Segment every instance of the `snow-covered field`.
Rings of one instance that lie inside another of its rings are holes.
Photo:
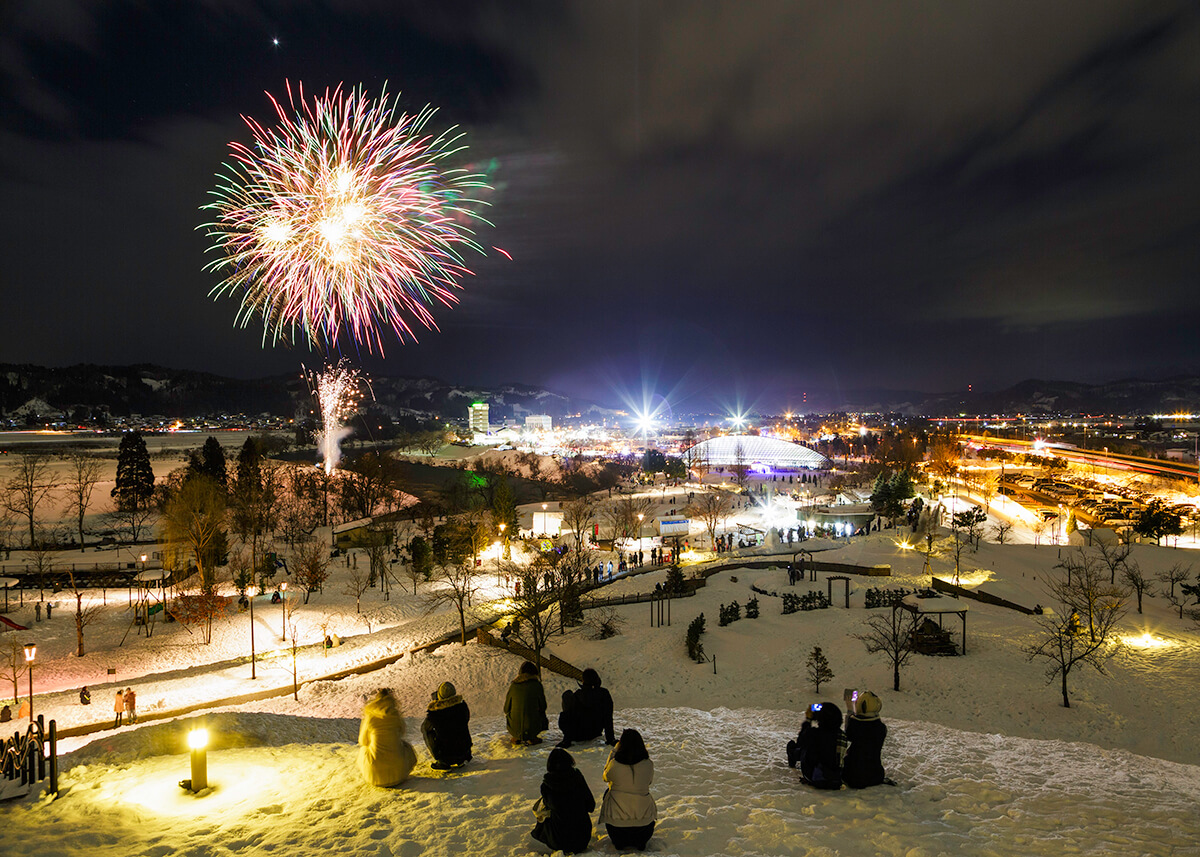
[[[862,632],[866,586],[924,584],[921,553],[902,549],[888,532],[833,546],[821,558],[892,567],[892,579],[852,579],[851,607],[782,615],[780,599],[759,595],[762,617],[717,628],[718,605],[752,598],[751,585],[778,592],[788,588],[784,570],[733,569],[715,574],[695,597],[673,601],[671,627],[652,627],[648,604],[620,607],[623,634],[596,642],[582,628],[552,639],[551,651],[575,665],[596,667],[618,703],[617,726],[641,729],[655,763],[660,822],[650,849],[661,854],[706,855],[1169,855],[1200,854],[1200,711],[1193,700],[1200,683],[1200,633],[1159,598],[1147,599],[1144,616],[1130,610],[1121,628],[1133,640],[1149,634],[1154,646],[1128,645],[1110,664],[1108,677],[1087,670],[1071,675],[1072,707],[1063,709],[1058,690],[1021,651],[1037,631],[1031,616],[971,601],[965,658],[915,658],[903,671],[901,692],[892,691],[890,667],[851,635]],[[73,658],[74,630],[64,604],[50,622],[34,623],[30,607],[10,613],[40,645],[34,674],[37,710],[66,727],[110,722],[113,689],[132,685],[139,695],[140,724],[64,741],[58,799],[37,792],[0,806],[0,855],[229,854],[247,852],[395,855],[442,854],[510,855],[528,852],[532,806],[556,728],[541,747],[514,749],[507,743],[502,716],[503,695],[520,662],[504,651],[472,644],[407,655],[383,669],[335,681],[307,679],[395,655],[456,628],[458,618],[396,589],[386,603],[374,589],[363,600],[374,621],[370,634],[342,588],[342,565],[324,591],[298,610],[300,692],[170,719],[154,719],[166,710],[272,688],[291,689],[291,651],[279,641],[280,608],[261,597],[255,609],[258,679],[250,680],[248,614],[231,612],[205,647],[177,625],[158,625],[151,639],[131,632],[126,593],[108,593],[114,605],[88,632],[88,656]],[[365,786],[353,762],[363,697],[382,685],[394,688],[415,737],[428,695],[444,680],[453,681],[474,712],[475,761],[460,774],[435,773],[422,746],[415,775],[397,790]],[[796,733],[803,707],[819,699],[839,701],[845,687],[868,688],[881,695],[890,732],[883,759],[897,786],[827,793],[806,789],[784,762],[783,744]],[[988,544],[964,558],[964,575],[988,591],[1022,604],[1049,603],[1043,576],[1060,560],[1058,547]],[[211,790],[195,797],[176,785],[190,775],[183,735],[204,719],[215,742],[208,754]],[[687,622],[702,611],[709,621],[703,644],[718,666],[690,663],[682,643]],[[597,743],[571,749],[598,799],[607,747]],[[1197,556],[1190,552],[1138,545],[1133,555],[1149,574]],[[819,644],[837,677],[816,696],[805,678],[804,660]],[[612,583],[602,595],[651,590],[664,575],[656,572]],[[567,679],[545,676],[553,723]],[[316,644],[323,623],[348,640],[328,653]],[[481,600],[501,594],[485,562]],[[614,853],[602,828],[591,843],[597,853]],[[795,589],[827,591],[824,573]],[[78,687],[92,686],[93,706],[79,706]],[[945,556],[932,561],[941,577],[953,566]]]

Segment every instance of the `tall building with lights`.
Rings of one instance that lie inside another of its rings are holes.
[[[544,414],[537,414],[535,415],[529,415],[525,417],[525,427],[527,431],[550,431],[552,428],[552,416]]]
[[[489,429],[489,404],[477,402],[469,405],[469,426],[472,431],[486,434]]]

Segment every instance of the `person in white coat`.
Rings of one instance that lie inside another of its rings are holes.
[[[604,768],[603,779],[610,785],[603,797],[598,822],[604,823],[613,846],[619,850],[633,849],[643,851],[653,833],[657,816],[656,804],[649,791],[653,778],[654,766],[639,732],[633,729],[624,729]]]
[[[396,786],[407,778],[416,764],[416,754],[411,744],[405,740],[406,725],[397,702],[388,689],[380,689],[372,699],[365,704],[360,728],[357,764],[365,779],[373,785],[384,787]]]

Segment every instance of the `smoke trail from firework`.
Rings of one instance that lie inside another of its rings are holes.
[[[322,455],[324,472],[331,475],[340,460],[340,442],[352,432],[344,423],[357,412],[364,380],[359,371],[353,368],[344,359],[333,365],[328,365],[320,372],[308,373],[309,384],[321,410],[321,429],[318,434],[318,446]]]
[[[437,329],[431,307],[456,304],[460,278],[469,273],[461,252],[466,248],[483,253],[470,226],[483,203],[471,195],[487,185],[482,174],[447,167],[446,162],[466,150],[454,128],[435,136],[424,130],[435,111],[428,107],[415,114],[402,113],[384,91],[378,100],[368,98],[361,87],[344,93],[340,87],[306,101],[301,87],[294,95],[290,83],[286,105],[270,97],[280,121],[270,129],[247,117],[253,144],[231,143],[232,156],[206,209],[215,213],[214,221],[203,226],[220,256],[205,267],[225,277],[209,294],[241,296],[236,323],[244,327],[261,315],[265,341],[306,339],[335,348],[343,331],[367,350],[383,352],[383,332],[389,329],[401,340],[415,340],[414,322],[427,329]]]

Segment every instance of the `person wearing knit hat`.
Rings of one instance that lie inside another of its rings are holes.
[[[843,780],[848,787],[863,788],[881,784],[885,781],[886,773],[881,761],[881,750],[887,734],[887,727],[879,718],[882,703],[876,695],[869,691],[860,691],[853,696],[852,713],[847,717],[845,731],[849,744],[843,763]]]
[[[468,706],[451,682],[443,682],[432,695],[422,727],[422,734],[427,747],[434,759],[432,766],[435,770],[446,770],[464,765],[472,759],[472,741],[469,731],[470,714]]]

